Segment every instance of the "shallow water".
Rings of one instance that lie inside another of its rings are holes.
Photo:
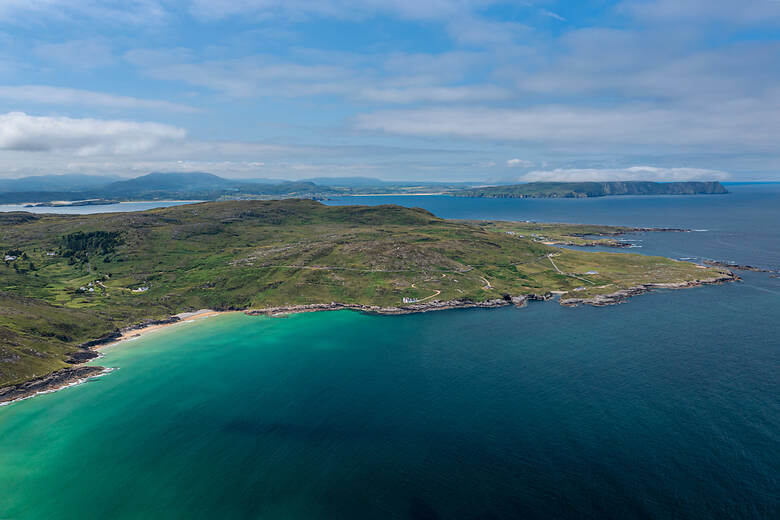
[[[534,303],[523,309],[462,310],[393,317],[368,316],[346,311],[271,318],[232,314],[179,324],[108,349],[99,363],[119,369],[89,383],[0,408],[0,518],[361,518],[773,518],[780,512],[777,476],[780,472],[780,280],[761,273],[744,273],[745,282],[645,294],[619,306],[566,308],[552,302]],[[780,261],[761,241],[777,233],[776,198],[757,209],[738,242],[717,246],[697,237],[736,230],[749,209],[737,196],[732,216],[694,204],[686,220],[673,225],[643,206],[637,210],[653,217],[620,222],[622,209],[611,223],[695,227],[711,232],[641,236],[643,252],[734,256],[742,263],[778,265]],[[543,219],[541,209],[522,218],[514,206],[472,207],[473,199],[451,199],[443,216]],[[439,205],[438,198],[414,197],[415,205]],[[581,221],[573,209],[556,220]]]

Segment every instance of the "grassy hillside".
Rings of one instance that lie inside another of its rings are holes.
[[[7,260],[0,263],[0,386],[24,380],[63,367],[78,344],[125,326],[193,309],[259,308],[279,305],[339,302],[401,307],[404,296],[425,301],[467,299],[478,301],[554,290],[575,292],[578,297],[607,293],[640,284],[691,281],[717,277],[724,269],[701,269],[692,264],[663,258],[615,253],[591,253],[554,248],[527,237],[506,233],[508,223],[475,223],[442,220],[424,210],[390,206],[355,206],[331,207],[307,200],[210,202],[140,212],[91,215],[34,215],[26,213],[0,213],[0,251]]]
[[[508,198],[576,198],[597,197],[615,195],[682,195],[705,194],[723,194],[728,192],[719,182],[672,182],[662,183],[642,181],[617,181],[615,182],[534,182],[515,185],[474,188],[453,192],[454,196],[471,197]]]

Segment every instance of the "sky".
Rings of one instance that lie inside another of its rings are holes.
[[[78,173],[135,176],[154,171],[204,171],[232,178],[298,179],[325,176],[365,176],[393,180],[463,181],[606,180],[780,180],[780,0],[593,0],[587,1],[395,0],[0,0],[0,179],[43,174]]]

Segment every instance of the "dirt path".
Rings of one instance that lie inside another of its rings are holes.
[[[547,257],[557,272],[562,275],[572,277],[582,281],[593,285],[595,282],[578,276],[573,274],[562,272],[555,263],[553,259],[554,253],[548,253]]]
[[[418,300],[418,302],[421,302],[437,296],[442,293],[441,292],[440,290],[435,290],[435,293],[424,298]]]
[[[553,253],[549,253],[547,256],[547,258],[548,258],[555,269],[559,274],[566,275],[566,273],[562,272],[558,267],[553,260]]]

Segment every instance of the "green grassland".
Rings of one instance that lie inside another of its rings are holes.
[[[608,293],[645,283],[672,283],[714,278],[726,271],[663,258],[620,253],[595,253],[554,248],[519,232],[525,223],[448,221],[422,210],[391,206],[326,206],[311,200],[239,201],[201,203],[140,212],[86,215],[33,215],[25,213],[0,213],[0,253],[18,258],[0,263],[0,386],[27,380],[65,366],[78,344],[132,324],[193,309],[250,309],[284,305],[340,302],[388,307],[401,306],[404,297],[428,301],[470,300],[481,301],[518,295],[568,291],[579,297]],[[546,237],[621,232],[621,228],[534,224]]]
[[[495,221],[475,221],[471,222],[485,230],[500,232],[528,239],[550,245],[596,246],[615,247],[623,247],[630,245],[613,237],[633,232],[640,231],[640,229],[620,226],[589,225],[583,224],[551,223]]]

